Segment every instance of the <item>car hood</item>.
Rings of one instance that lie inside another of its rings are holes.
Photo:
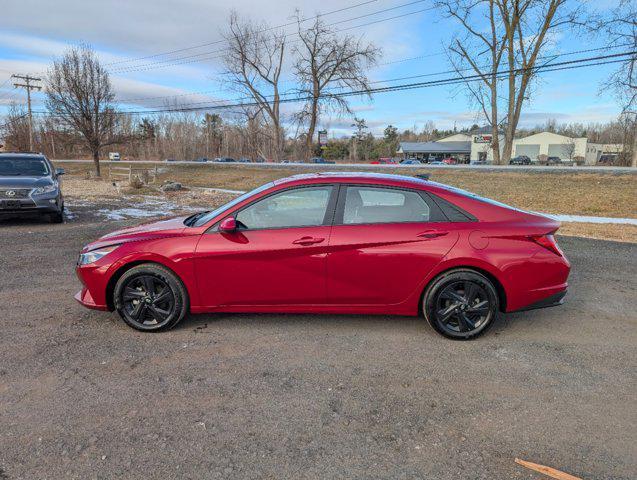
[[[0,176],[0,188],[33,188],[47,186],[53,184],[52,178],[48,177],[35,177],[13,176]]]
[[[86,245],[82,251],[84,252],[110,245],[126,243],[166,237],[181,236],[192,230],[187,227],[183,223],[187,216],[181,216],[145,223],[137,226],[129,227],[114,231],[101,237],[97,240]]]

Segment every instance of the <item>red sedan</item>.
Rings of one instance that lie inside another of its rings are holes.
[[[442,184],[404,176],[340,173],[299,175],[266,184],[213,211],[155,222],[113,232],[83,248],[76,271],[84,287],[75,297],[84,307],[117,312],[130,327],[145,331],[166,330],[176,325],[190,312],[291,312],[423,315],[440,334],[465,340],[485,332],[498,313],[559,305],[566,293],[570,266],[553,237],[560,224],[551,219],[526,212]]]

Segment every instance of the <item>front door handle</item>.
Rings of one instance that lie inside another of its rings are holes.
[[[428,230],[418,234],[417,236],[422,238],[431,239],[447,235],[450,232],[444,231]]]
[[[324,241],[326,239],[322,238],[318,238],[309,236],[305,236],[292,242],[294,244],[308,246],[306,245],[311,245],[320,243]]]

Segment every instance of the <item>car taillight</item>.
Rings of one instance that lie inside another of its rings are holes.
[[[559,256],[563,256],[563,253],[557,243],[552,233],[549,234],[533,236],[531,236],[528,238],[537,244],[543,247]]]

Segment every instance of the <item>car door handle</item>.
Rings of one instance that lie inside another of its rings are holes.
[[[422,238],[431,239],[447,235],[450,232],[444,231],[427,230],[418,234],[417,236]]]
[[[293,244],[302,245],[308,245],[317,244],[322,242],[326,239],[322,238],[319,238],[307,236],[306,236],[292,242]]]

